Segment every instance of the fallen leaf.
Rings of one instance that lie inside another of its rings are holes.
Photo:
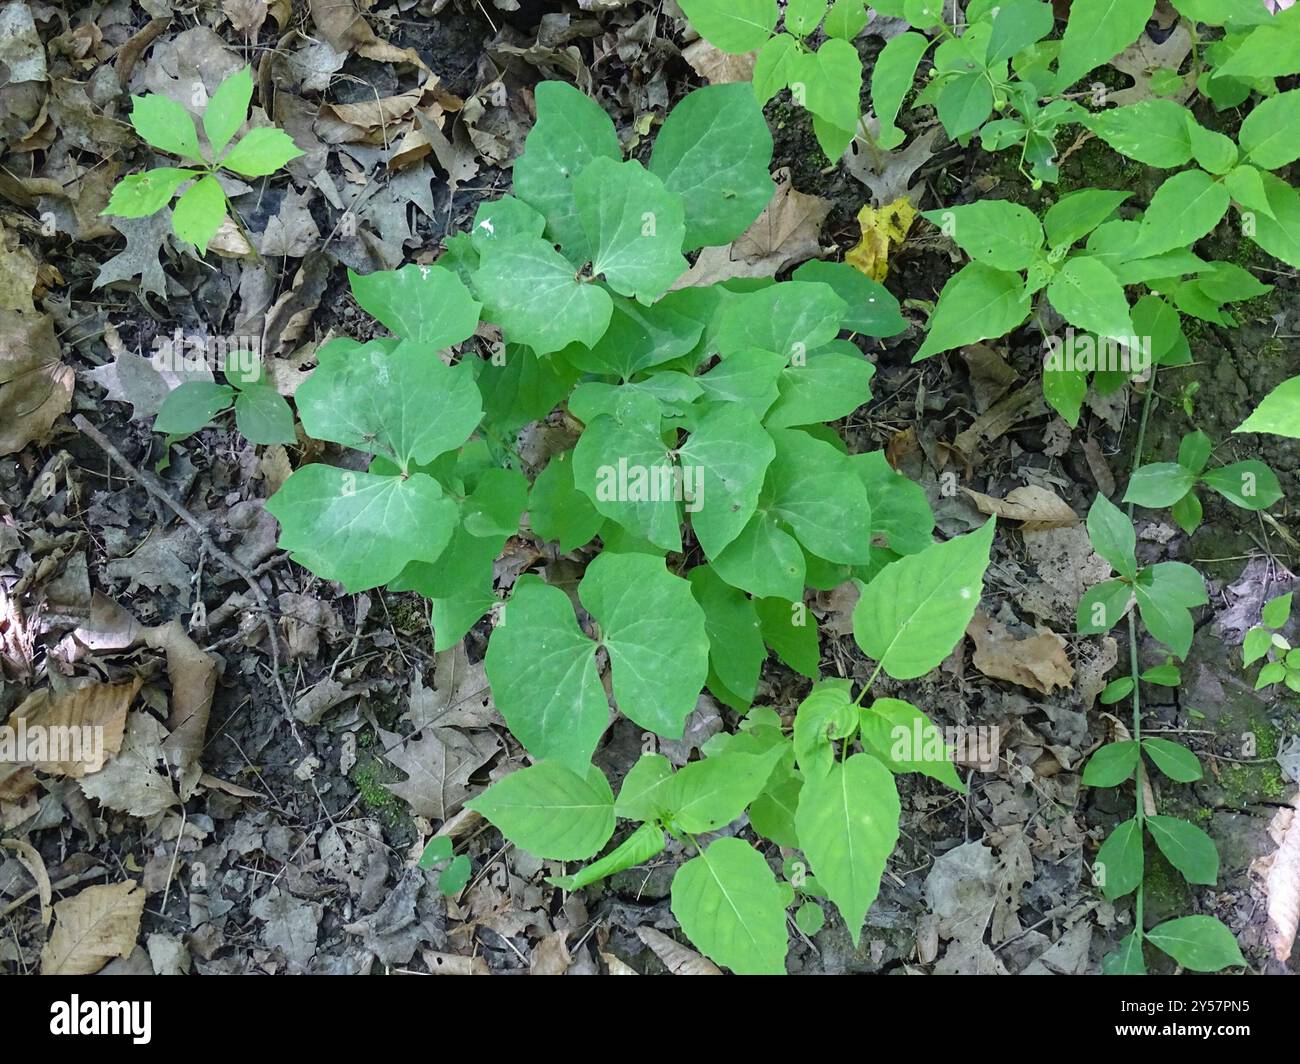
[[[469,777],[497,752],[500,742],[488,731],[468,732],[446,727],[426,727],[417,738],[402,741],[401,736],[380,730],[379,735],[386,751],[385,758],[409,777],[404,782],[384,784],[385,788],[408,803],[415,814],[445,821],[470,794]]]
[[[902,246],[916,215],[916,209],[905,195],[878,208],[865,204],[856,215],[861,233],[860,242],[845,254],[845,261],[873,280],[881,283],[887,277],[890,257],[894,250]]]
[[[41,956],[41,975],[87,975],[96,973],[112,959],[128,956],[135,947],[146,898],[145,893],[133,879],[116,884],[91,886],[54,906],[55,925]]]
[[[15,709],[0,737],[0,750],[5,738],[26,730],[30,742],[36,728],[51,739],[59,734],[68,737],[67,744],[60,740],[56,749],[46,747],[48,753],[70,754],[65,758],[57,757],[29,760],[16,750],[17,756],[3,761],[28,766],[45,773],[79,779],[101,770],[122,748],[128,709],[143,683],[138,678],[121,684],[90,683],[56,693],[47,688],[35,692]]]
[[[934,155],[933,144],[939,130],[938,125],[916,137],[904,147],[890,151],[882,151],[856,137],[843,156],[846,171],[869,189],[875,204],[891,203],[902,197],[907,197],[916,203],[918,190],[911,188],[910,183],[914,173]],[[868,119],[868,126],[873,136],[878,133],[878,124],[874,118]]]
[[[164,758],[163,743],[167,735],[166,730],[148,712],[129,714],[122,750],[101,770],[80,780],[80,787],[86,795],[111,808],[142,818],[150,817],[178,804],[179,800],[166,776],[159,771]]]
[[[721,975],[722,973],[711,961],[654,928],[646,926],[636,928],[638,936],[645,945],[649,947],[673,975]]]
[[[40,442],[46,438],[58,417],[70,410],[75,382],[74,370],[63,362],[52,319],[48,314],[28,314],[6,309],[0,311],[0,455],[15,453],[32,441]]]
[[[1278,810],[1268,830],[1279,848],[1256,869],[1265,873],[1264,889],[1267,899],[1268,924],[1266,934],[1275,957],[1285,964],[1290,958],[1300,923],[1300,794],[1292,799],[1291,806]]]
[[[48,928],[53,915],[52,902],[52,887],[47,868],[39,852],[27,840],[10,838],[0,840],[0,845],[13,851],[20,862],[32,877],[36,885],[36,891],[41,903],[41,927]]]
[[[1074,670],[1065,652],[1066,642],[1062,637],[1040,626],[1036,635],[1020,639],[1002,623],[977,610],[966,630],[977,647],[972,659],[976,668],[986,676],[1011,682],[1046,695],[1051,693],[1056,687],[1069,688],[1073,682]]]
[[[711,84],[738,82],[752,81],[757,53],[752,51],[740,54],[731,54],[723,52],[701,37],[683,50],[682,57],[695,72]]]
[[[995,515],[1000,518],[1021,521],[1023,531],[1039,531],[1077,524],[1079,518],[1069,506],[1050,490],[1034,485],[1029,485],[1014,489],[1002,500],[962,487],[963,491],[971,498],[982,513]]]
[[[534,948],[530,960],[530,975],[564,975],[574,962],[567,948],[566,941],[569,931],[555,931],[541,939]]]

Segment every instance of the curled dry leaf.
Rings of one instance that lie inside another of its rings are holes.
[[[52,320],[49,315],[0,310],[0,456],[20,450],[30,442],[43,440],[59,416],[70,409],[76,375],[72,368],[63,363]]]
[[[654,928],[646,926],[637,927],[637,933],[644,944],[650,948],[669,970],[673,975],[721,975],[722,973],[711,961]]]
[[[1256,869],[1264,873],[1268,921],[1266,932],[1269,944],[1277,960],[1286,963],[1290,958],[1300,923],[1300,795],[1296,795],[1290,807],[1277,810],[1269,830],[1279,848]]]
[[[92,683],[56,693],[47,688],[34,692],[12,714],[5,729],[0,730],[0,753],[12,754],[1,759],[9,766],[26,766],[45,773],[78,779],[101,770],[121,749],[129,707],[143,683],[137,678],[127,682],[115,684]],[[14,750],[5,752],[5,743],[14,743]],[[34,742],[39,736],[41,745]]]
[[[112,959],[128,956],[135,946],[146,897],[134,879],[115,884],[91,886],[54,906],[56,922],[53,931],[42,952],[41,971],[42,975],[87,975],[96,973]]]
[[[1006,626],[978,610],[965,630],[977,646],[972,661],[979,671],[989,677],[1006,680],[1046,695],[1051,693],[1056,687],[1069,688],[1073,682],[1074,670],[1065,651],[1065,639],[1044,627],[1038,627],[1036,635],[1018,639]]]
[[[1052,491],[1035,485],[1030,485],[1013,489],[1004,499],[998,499],[966,488],[962,489],[982,513],[995,515],[1000,518],[1021,521],[1023,531],[1040,531],[1077,524],[1079,519],[1076,513]]]
[[[37,850],[26,840],[13,838],[0,840],[0,845],[14,852],[20,862],[32,876],[36,886],[36,892],[40,898],[42,917],[42,926],[48,928],[53,915],[52,902],[52,885],[43,859]]]
[[[147,647],[165,652],[168,674],[172,688],[171,704],[167,724],[170,734],[162,745],[169,763],[178,768],[184,780],[197,764],[205,742],[207,726],[217,680],[217,658],[203,651],[188,635],[177,619],[166,624],[146,629],[142,634]]]
[[[702,38],[685,47],[681,55],[695,72],[712,84],[752,81],[757,53],[729,54],[721,51],[706,40]]]

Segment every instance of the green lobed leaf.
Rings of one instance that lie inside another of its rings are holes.
[[[526,139],[524,152],[515,162],[513,169],[514,194],[545,216],[549,234],[577,264],[590,259],[589,247],[578,218],[574,194],[574,181],[596,157],[620,161],[622,154],[613,122],[599,104],[567,83],[556,81],[543,81],[535,89],[537,120]]]
[[[359,306],[391,331],[396,336],[424,344],[434,349],[448,348],[471,337],[478,324],[481,306],[456,274],[442,267],[410,264],[395,270],[360,275],[349,269],[348,274],[352,292]]]
[[[614,291],[648,303],[661,296],[690,265],[681,254],[685,232],[684,204],[681,195],[668,190],[659,178],[636,161],[617,162],[607,158],[595,158],[573,181],[578,217],[587,238],[593,276],[602,276]]]
[[[807,563],[798,541],[770,514],[760,511],[754,515],[742,531],[712,562],[714,570],[728,583],[757,597],[778,597],[792,601],[803,597]]]
[[[764,504],[769,518],[787,524],[800,543],[815,555],[828,561],[849,564],[865,563],[870,560],[870,542],[863,532],[871,527],[870,502],[864,487],[848,457],[826,442],[798,430],[780,429],[772,432],[775,448],[775,456],[769,469]],[[802,588],[797,595],[779,596],[792,600],[802,599]]]
[[[778,33],[759,47],[752,75],[752,86],[760,104],[764,105],[781,90],[789,85],[799,51],[799,42],[788,33]]]
[[[234,405],[237,429],[249,442],[262,445],[295,443],[294,415],[285,398],[268,384],[259,382],[242,388],[236,397]]]
[[[615,819],[613,794],[605,777],[595,765],[588,765],[581,774],[559,763],[544,761],[511,773],[465,804],[493,824],[508,840],[534,856],[558,860],[582,860],[592,856],[604,846],[613,833]]]
[[[727,244],[746,230],[772,198],[774,187],[769,171],[773,148],[772,138],[752,87],[743,81],[709,86],[692,91],[672,109],[656,137],[649,165],[650,172],[660,178],[668,192],[682,196],[685,208],[685,235],[682,250],[693,250],[702,246]]]
[[[575,341],[592,348],[609,327],[613,305],[609,292],[595,284],[577,279],[573,265],[542,238],[514,237],[490,245],[481,256],[480,264],[472,277],[473,286],[484,307],[486,319],[499,324],[509,340],[528,345],[541,355],[558,350]]]
[[[696,498],[687,505],[694,532],[707,558],[716,558],[742,531],[755,511],[767,471],[776,453],[776,445],[751,411],[741,404],[724,404],[705,414],[678,452],[680,466],[694,470]]]
[[[721,311],[714,341],[724,359],[736,352],[753,349],[777,353],[789,360],[802,357],[835,339],[847,309],[845,302],[828,284],[801,281],[777,283],[730,300]]]
[[[693,594],[704,613],[706,634],[709,642],[709,659],[711,668],[727,689],[746,703],[753,701],[761,668],[767,654],[757,610],[751,599],[738,589],[726,583],[711,566],[701,565],[692,569],[688,575]]]
[[[587,496],[575,488],[573,476],[572,451],[553,455],[533,485],[529,499],[529,511],[532,530],[543,540],[556,542],[561,552],[566,553],[586,544],[596,535],[604,521]]]
[[[404,478],[310,464],[295,471],[266,503],[267,510],[280,520],[281,530],[278,545],[323,579],[340,581],[351,594],[390,582],[410,561],[435,561],[447,546],[457,522],[458,510],[435,479],[421,472]]]
[[[992,518],[979,529],[904,557],[886,567],[881,574],[864,587],[853,614],[854,637],[860,648],[896,680],[912,679],[925,674],[945,659],[959,640],[979,603],[983,575],[987,567],[996,520]]]
[[[882,285],[846,263],[813,259],[799,266],[791,275],[792,281],[818,283],[830,286],[848,308],[839,321],[841,328],[867,336],[878,337],[894,336],[907,329],[907,323],[902,316],[897,298]]]
[[[815,616],[810,613],[804,603],[777,598],[766,598],[755,601],[764,640],[788,667],[814,681],[819,678],[821,657],[819,633]]]
[[[869,754],[856,754],[841,763],[834,764],[825,775],[806,780],[801,791],[796,816],[796,828],[801,845],[818,882],[842,915],[855,947],[859,943],[863,920],[878,892],[885,865],[896,844],[899,831],[900,804],[892,773]]]
[[[895,124],[902,102],[912,87],[920,60],[929,47],[929,42],[921,33],[907,32],[891,38],[884,46],[873,65],[870,84],[872,104],[879,123],[878,145],[883,149],[890,150],[901,144],[905,136],[904,131]]]

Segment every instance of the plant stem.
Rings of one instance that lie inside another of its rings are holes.
[[[1128,615],[1128,630],[1130,646],[1129,663],[1132,682],[1132,740],[1141,743],[1140,673],[1135,609],[1130,609]],[[1142,407],[1130,478],[1141,464],[1149,418],[1153,403],[1157,367],[1153,364]],[[1145,769],[1139,748],[1135,776],[1135,819],[1140,839],[1144,838],[1145,796]],[[1135,893],[1135,931],[1141,939],[1144,935],[1144,880],[1140,880]],[[1130,502],[1126,508],[1130,523],[1133,517],[1134,503]]]

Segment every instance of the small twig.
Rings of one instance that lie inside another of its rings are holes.
[[[137,468],[96,428],[81,414],[73,417],[73,423],[152,496],[169,508],[200,536],[205,548],[231,571],[243,579],[264,613],[264,620],[271,652],[273,677],[292,736],[302,749],[307,746],[298,731],[293,708],[282,682],[280,652],[271,607],[265,592],[249,569],[216,544],[208,527],[185,507],[170,496],[153,475]]]

